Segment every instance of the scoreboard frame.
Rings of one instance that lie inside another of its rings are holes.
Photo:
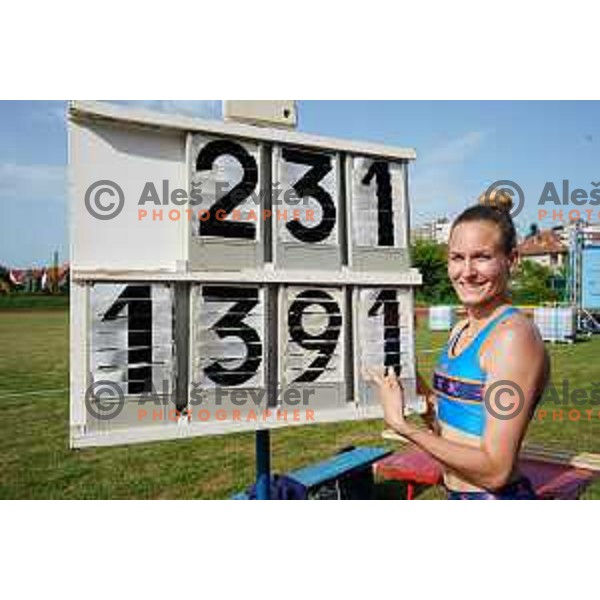
[[[264,349],[266,400],[259,408],[275,409],[279,406],[274,400],[281,375],[279,350],[285,345],[285,332],[277,327],[286,319],[283,296],[286,290],[304,286],[313,289],[339,288],[344,299],[340,308],[343,318],[341,370],[342,380],[336,384],[338,401],[314,413],[314,423],[381,418],[381,409],[370,400],[362,403],[358,396],[366,392],[359,382],[360,373],[357,303],[358,289],[369,288],[399,290],[403,301],[398,310],[408,348],[408,397],[414,411],[425,409],[415,396],[414,367],[413,288],[421,283],[420,273],[410,267],[408,247],[409,225],[408,162],[416,158],[415,150],[310,135],[292,131],[232,123],[216,122],[94,102],[75,102],[69,106],[69,160],[71,171],[71,254],[72,258],[70,342],[71,346],[71,447],[110,445],[264,429],[305,423],[294,421],[266,420],[201,422],[185,419],[185,409],[176,421],[154,425],[94,428],[90,424],[87,393],[97,378],[91,371],[91,334],[99,317],[92,312],[91,299],[95,285],[165,284],[173,287],[174,364],[177,372],[176,399],[186,395],[189,404],[193,362],[194,289],[199,285],[254,287],[264,290],[265,332]],[[233,139],[257,147],[258,190],[263,200],[273,209],[271,193],[274,178],[279,179],[272,164],[279,148],[298,148],[300,159],[323,153],[332,155],[337,174],[329,193],[337,195],[337,254],[291,246],[296,258],[278,260],[291,244],[278,244],[276,224],[264,222],[260,250],[248,259],[247,245],[232,242],[215,240],[211,250],[194,238],[190,222],[153,224],[136,222],[126,228],[114,221],[96,221],[84,208],[82,198],[91,181],[132,173],[141,181],[140,173],[167,174],[189,192],[193,174],[192,166],[203,139]],[[400,203],[401,219],[397,229],[403,237],[400,246],[381,249],[360,247],[352,243],[353,214],[351,201],[352,161],[361,156],[377,177],[383,172],[384,181],[402,187]],[[156,234],[165,236],[165,259],[156,266],[153,262],[162,246]],[[387,162],[399,165],[390,178],[381,167]],[[308,257],[318,262],[320,268],[306,268]],[[221,263],[225,245],[232,254]],[[210,251],[217,259],[207,267],[205,257],[210,264]]]

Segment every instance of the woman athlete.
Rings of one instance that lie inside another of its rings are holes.
[[[448,275],[459,298],[466,310],[467,318],[456,326],[442,352],[433,376],[433,390],[426,390],[427,403],[433,407],[435,417],[431,431],[420,429],[405,420],[403,390],[397,378],[390,370],[382,375],[369,371],[369,377],[377,386],[386,422],[398,433],[416,444],[445,466],[444,482],[450,499],[536,499],[531,483],[518,472],[517,456],[536,404],[542,394],[549,375],[549,361],[542,341],[535,325],[510,304],[508,288],[511,271],[517,264],[516,233],[509,211],[512,205],[510,195],[498,193],[488,202],[467,208],[453,223],[448,244]]]

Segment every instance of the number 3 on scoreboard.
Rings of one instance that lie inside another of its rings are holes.
[[[203,285],[196,288],[194,306],[194,345],[195,381],[204,383],[204,387],[222,386],[227,387],[247,387],[262,386],[264,381],[264,348],[265,330],[264,307],[264,290],[257,287],[218,285]]]
[[[274,175],[273,209],[286,217],[282,221],[277,217],[278,237],[280,241],[310,244],[337,244],[338,162],[336,155],[323,152],[276,146],[273,153]]]

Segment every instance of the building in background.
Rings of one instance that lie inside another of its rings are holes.
[[[552,230],[558,234],[562,243],[568,247],[570,243],[572,233],[577,226],[577,222],[571,222],[564,225],[560,225],[553,228]],[[584,221],[581,221],[581,225],[582,229],[585,233],[586,241],[592,241],[596,243],[600,242],[600,223],[588,223]]]
[[[440,244],[447,244],[449,237],[451,225],[451,221],[446,217],[438,218],[433,221],[427,222],[415,228],[411,229],[411,243],[419,240],[426,241],[431,241]]]
[[[553,270],[558,270],[568,261],[568,234],[565,242],[563,243],[564,235],[557,231],[553,230],[540,230],[524,239],[518,246],[519,253],[523,259],[530,260]]]

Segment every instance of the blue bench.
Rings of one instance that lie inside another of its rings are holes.
[[[347,451],[343,451],[331,458],[289,473],[286,476],[306,487],[307,496],[326,484],[359,476],[366,473],[372,483],[372,465],[377,461],[391,454],[391,450],[382,448],[358,447]],[[233,496],[232,499],[239,500],[249,499],[247,492],[242,492]]]

